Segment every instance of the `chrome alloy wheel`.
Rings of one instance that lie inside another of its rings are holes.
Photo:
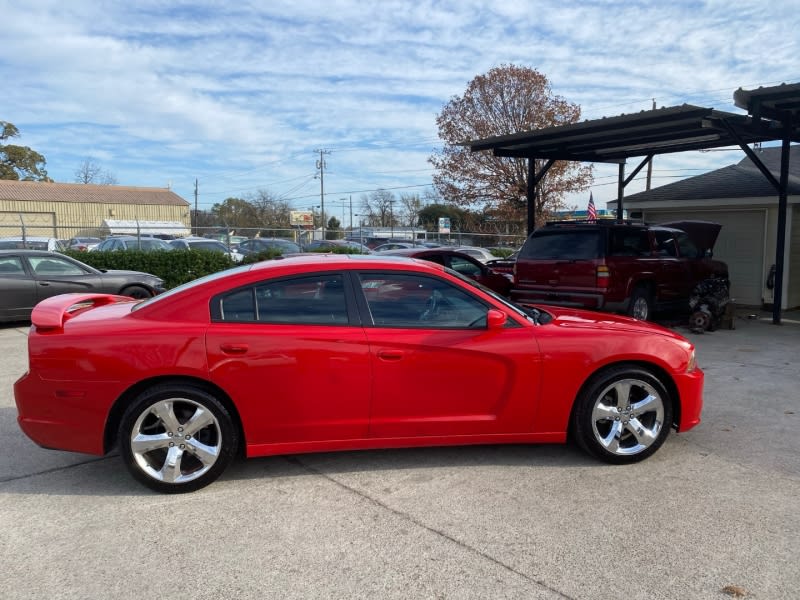
[[[596,441],[609,453],[619,456],[630,456],[642,453],[657,441],[664,425],[665,413],[664,400],[656,389],[646,382],[638,379],[620,379],[605,387],[594,402],[591,415],[592,430]]]
[[[171,398],[157,401],[142,411],[131,430],[129,439],[131,453],[138,467],[147,475],[157,481],[172,484],[186,483],[200,478],[212,468],[219,458],[222,447],[222,436],[219,422],[209,409],[196,401],[184,398]]]

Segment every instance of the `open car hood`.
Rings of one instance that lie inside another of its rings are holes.
[[[699,250],[703,252],[712,250],[716,241],[722,226],[716,223],[703,221],[690,221],[686,220],[658,224],[664,226],[682,230],[687,233],[691,240]]]

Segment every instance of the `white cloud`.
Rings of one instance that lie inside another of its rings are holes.
[[[265,189],[289,197],[313,195],[313,183],[301,183],[314,174],[314,148],[332,148],[326,185],[333,192],[431,183],[428,156],[437,143],[435,114],[476,75],[503,63],[536,67],[551,80],[553,92],[581,105],[585,119],[648,109],[654,97],[660,106],[687,103],[732,110],[732,92],[737,88],[800,80],[796,31],[800,21],[792,1],[753,4],[739,1],[616,2],[601,0],[559,4],[530,0],[487,2],[476,0],[366,2],[338,0],[322,4],[315,0],[221,3],[144,0],[136,3],[32,0],[24,4],[0,0],[5,40],[0,50],[0,75],[5,83],[2,119],[16,123],[23,135],[22,141],[46,155],[50,175],[67,182],[85,156],[99,157],[123,185],[162,185],[171,180],[177,192],[189,199],[196,177],[202,181],[204,207],[246,190]],[[656,160],[656,173],[694,175],[693,168],[712,168],[739,159],[732,152],[707,155],[685,154]],[[604,168],[598,168],[597,201],[615,195],[615,185],[604,185]]]

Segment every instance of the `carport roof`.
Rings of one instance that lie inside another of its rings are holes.
[[[780,137],[779,123],[693,105],[683,105],[644,111],[638,113],[597,119],[531,131],[493,137],[467,142],[472,151],[491,150],[498,156],[593,162],[622,162],[631,157],[705,149],[769,141]]]

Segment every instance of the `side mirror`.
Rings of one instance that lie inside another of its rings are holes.
[[[495,309],[489,309],[487,313],[487,328],[490,330],[495,329],[499,329],[504,327],[507,321],[507,316],[505,312]]]

